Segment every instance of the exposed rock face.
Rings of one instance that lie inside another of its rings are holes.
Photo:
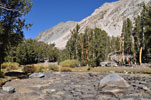
[[[69,21],[65,23],[63,22],[62,22],[55,26],[45,31],[40,33],[35,39],[39,41],[44,41],[44,42],[49,44],[50,43],[55,43],[56,45],[56,47],[60,48],[60,49],[65,47],[67,41],[70,36],[70,34],[69,36],[71,30],[73,30],[73,29],[77,23],[78,22]]]
[[[79,23],[81,27],[81,31],[82,31],[87,27],[93,28],[97,27],[102,29],[106,31],[110,36],[119,36],[121,34],[122,30],[123,22],[126,18],[130,18],[132,21],[134,18],[134,17],[138,16],[142,10],[142,4],[143,2],[148,3],[151,1],[149,0],[121,0],[116,2],[110,3],[106,3],[102,6],[94,11],[94,13],[92,13],[92,15],[83,20]]]
[[[41,41],[43,41],[47,43],[52,43],[54,42],[58,48],[64,48],[71,34],[70,35],[70,30],[71,30],[76,26],[74,25],[79,24],[81,28],[80,31],[81,34],[87,27],[90,28],[96,28],[94,27],[100,28],[104,30],[111,36],[118,36],[121,34],[122,30],[123,22],[126,18],[130,18],[133,22],[135,17],[140,14],[140,13],[142,10],[142,5],[144,1],[147,5],[148,4],[151,2],[150,0],[122,0],[111,3],[106,3],[102,6],[94,11],[91,16],[89,16],[86,18],[79,22],[73,22],[61,23],[50,29],[46,31],[39,34],[35,39]]]

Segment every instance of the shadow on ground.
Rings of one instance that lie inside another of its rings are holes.
[[[9,72],[5,73],[5,76],[14,77],[21,79],[29,78],[27,77],[30,76],[26,73],[20,72]]]

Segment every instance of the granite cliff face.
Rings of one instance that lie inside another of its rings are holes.
[[[55,46],[61,49],[65,47],[66,43],[70,36],[70,31],[74,29],[74,28],[77,23],[78,22],[69,21],[65,23],[63,22],[62,22],[51,28],[45,31],[40,33],[36,38],[35,36],[35,40],[42,41],[49,44],[50,43],[54,43],[57,45]]]
[[[130,18],[133,22],[134,21],[134,17],[138,16],[142,10],[142,5],[144,1],[147,5],[148,4],[151,2],[151,0],[121,0],[119,1],[118,1],[110,3],[106,3],[99,8],[94,11],[91,15],[79,22],[74,22],[70,21],[65,23],[61,23],[57,25],[50,29],[40,33],[35,39],[39,41],[43,41],[47,43],[55,43],[57,48],[63,49],[65,46],[67,42],[70,37],[70,31],[74,28],[76,24],[79,24],[81,28],[80,31],[81,34],[86,28],[94,28],[96,27],[106,31],[110,36],[118,36],[120,35],[122,30],[123,22],[126,18]]]

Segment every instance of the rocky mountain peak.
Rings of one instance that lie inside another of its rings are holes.
[[[134,21],[134,17],[138,16],[142,10],[142,6],[143,2],[147,4],[149,4],[151,1],[151,0],[121,0],[114,2],[110,3],[106,3],[104,4],[93,12],[91,15],[79,22],[74,22],[70,21],[65,23],[61,23],[48,30],[43,32],[38,35],[35,39],[39,41],[43,41],[47,43],[55,43],[57,47],[61,49],[64,48],[67,42],[70,37],[71,33],[70,31],[74,28],[76,24],[79,24],[80,26],[80,33],[85,32],[83,31],[87,28],[100,28],[108,33],[108,35],[113,36],[120,36],[120,35],[122,31],[123,22],[126,18],[130,18],[133,22]]]

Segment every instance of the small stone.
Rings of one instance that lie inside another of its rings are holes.
[[[50,94],[56,92],[56,90],[54,89],[46,89],[44,92],[48,94]]]
[[[11,86],[7,86],[9,87],[2,87],[2,90],[9,93],[14,93],[15,92],[15,88]]]
[[[51,92],[55,92],[57,90],[53,89],[52,88]]]
[[[28,77],[31,78],[42,78],[46,76],[42,73],[33,73],[35,74],[32,74]]]
[[[59,75],[62,73],[60,72],[53,72],[54,74]]]
[[[142,86],[143,90],[150,92],[150,89],[148,87],[144,86],[143,88]]]

